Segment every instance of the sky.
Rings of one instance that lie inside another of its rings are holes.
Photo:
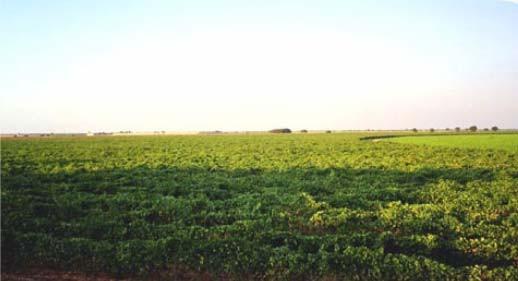
[[[293,129],[386,129],[466,127],[472,125],[482,127],[518,128],[518,0],[433,0],[355,1],[335,0],[303,1],[267,0],[103,1],[85,0],[57,1],[0,0],[0,119],[2,133],[115,131],[126,130],[138,131],[259,130],[286,127]]]

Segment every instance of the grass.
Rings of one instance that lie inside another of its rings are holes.
[[[399,137],[386,139],[387,141],[400,143],[411,144],[426,145],[476,149],[493,149],[504,150],[514,152],[518,152],[518,134],[488,134],[480,135],[476,134],[474,135],[455,135],[423,136]]]

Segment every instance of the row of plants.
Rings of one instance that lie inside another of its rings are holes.
[[[146,276],[180,266],[196,272],[208,272],[216,278],[222,273],[236,279],[301,280],[335,279],[346,280],[518,280],[518,154],[506,151],[427,147],[390,143],[361,141],[362,134],[296,135],[111,137],[2,140],[2,270],[15,270],[35,266],[47,266],[91,272],[108,272],[118,276]]]

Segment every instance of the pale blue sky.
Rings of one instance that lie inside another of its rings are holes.
[[[493,0],[403,1],[299,1],[51,1],[2,0],[0,4],[0,113],[2,132],[64,132],[130,130],[136,131],[169,130],[263,130],[278,127],[317,129],[359,129],[438,128],[475,125],[482,127],[495,126],[518,129],[518,4],[514,1]]]

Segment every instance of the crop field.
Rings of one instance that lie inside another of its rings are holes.
[[[496,149],[507,150],[513,152],[518,152],[518,134],[486,134],[484,135],[477,134],[473,135],[459,135],[437,136],[417,136],[393,138],[387,139],[393,142],[413,144],[441,146],[462,148],[485,149]]]
[[[450,137],[444,142],[461,144],[471,147],[508,147],[512,149],[468,149],[428,145],[412,145],[391,141],[439,143],[443,141],[432,137],[403,138],[377,142],[359,140],[367,134],[343,133],[337,134],[275,134],[253,135],[90,137],[76,138],[2,139],[1,160],[1,239],[2,271],[21,271],[31,268],[53,268],[83,272],[102,272],[118,278],[220,280],[518,280],[518,156],[516,135],[486,135]]]

